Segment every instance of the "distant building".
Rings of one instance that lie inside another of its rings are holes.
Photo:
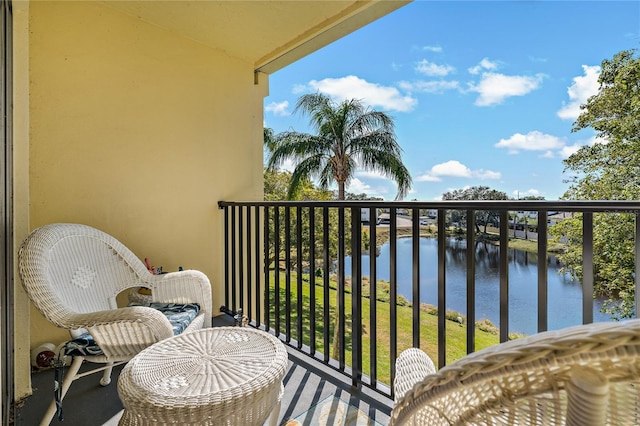
[[[574,218],[573,217],[575,213],[573,212],[550,212],[548,218],[548,224],[550,225],[554,225],[565,219],[572,218]]]

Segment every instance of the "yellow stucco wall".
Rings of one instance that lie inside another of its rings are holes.
[[[32,2],[30,6],[29,72],[30,86],[29,212],[31,229],[51,222],[77,222],[97,227],[116,237],[141,258],[149,257],[155,265],[170,271],[180,267],[202,270],[212,280],[214,313],[222,303],[222,213],[217,207],[218,200],[262,200],[262,105],[268,83],[254,84],[253,65],[96,3],[74,2]],[[64,339],[67,335],[51,326],[34,310],[31,319],[31,345]]]
[[[29,10],[29,2],[23,1],[14,1],[12,5],[13,9],[13,89],[13,184],[14,266],[15,283],[14,288],[14,366],[14,395],[17,401],[31,394],[30,360],[29,355],[30,348],[29,333],[30,320],[29,315],[29,301],[19,282],[17,269],[18,263],[17,252],[22,241],[29,232],[29,183],[28,179],[29,165]]]

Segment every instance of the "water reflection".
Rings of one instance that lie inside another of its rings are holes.
[[[537,332],[537,267],[539,256],[533,253],[509,249],[509,331],[532,334]],[[548,266],[548,329],[553,330],[582,323],[582,291],[580,283],[574,281],[566,274],[559,274],[560,265],[554,255],[547,258]],[[475,252],[476,260],[476,319],[487,318],[497,325],[499,324],[499,247],[484,243],[477,243]],[[467,244],[465,239],[448,238],[446,249],[446,290],[447,308],[466,314],[466,248]],[[420,262],[420,286],[421,302],[437,305],[437,240],[432,238],[420,238],[419,244]],[[397,240],[397,271],[398,293],[411,300],[412,290],[412,238],[402,238]],[[380,248],[377,258],[377,279],[389,281],[390,271],[390,247],[388,243]],[[594,321],[611,321],[609,315],[600,312],[602,300],[594,300]],[[369,276],[369,255],[362,255],[362,272],[364,276]],[[345,264],[345,273],[349,276],[351,268],[351,259],[347,258]]]

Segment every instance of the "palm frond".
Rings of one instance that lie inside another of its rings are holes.
[[[291,200],[295,198],[302,183],[315,177],[326,161],[326,156],[316,154],[316,155],[308,157],[303,160],[297,165],[292,174],[290,183],[287,194],[287,198]]]
[[[342,196],[345,184],[350,182],[359,166],[367,170],[376,171],[395,181],[398,186],[397,199],[404,198],[411,186],[411,176],[401,160],[402,151],[396,140],[393,118],[386,114],[373,110],[363,104],[361,99],[349,99],[337,104],[327,95],[319,93],[301,95],[293,112],[309,116],[310,124],[316,131],[317,135],[294,132],[284,132],[274,137],[274,142],[268,160],[268,169],[280,167],[285,161],[290,160],[296,165],[292,176],[289,195],[293,197],[298,186],[306,179],[316,178],[323,189],[327,189],[330,184],[337,183]]]

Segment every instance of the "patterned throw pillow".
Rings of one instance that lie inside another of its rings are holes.
[[[174,335],[177,335],[183,332],[198,314],[200,308],[198,304],[187,304],[165,303],[154,302],[140,305],[132,304],[129,306],[144,306],[153,308],[163,313],[171,323]]]

